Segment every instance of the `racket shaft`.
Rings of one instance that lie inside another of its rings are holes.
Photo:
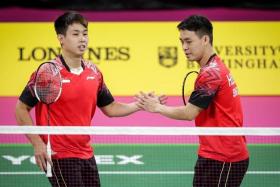
[[[52,177],[52,170],[51,165],[47,160],[47,171],[46,176],[48,177]],[[47,154],[50,159],[51,157],[51,148],[50,143],[48,140],[47,147]]]

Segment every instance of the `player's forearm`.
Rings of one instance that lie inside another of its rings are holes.
[[[30,109],[25,106],[24,105],[24,104],[19,101],[16,106],[16,110],[15,114],[17,123],[18,125],[27,126],[33,125],[33,122],[29,112]],[[29,140],[32,145],[35,146],[42,143],[42,139],[38,136],[40,135],[32,134],[26,134],[26,136]]]
[[[140,110],[140,109],[136,104],[136,102],[130,103],[125,103],[115,102],[107,106],[102,109],[103,113],[109,117],[120,117],[127,116],[131,114]]]
[[[33,147],[42,146],[40,145],[44,144],[43,140],[41,139],[39,135],[35,134],[27,134],[25,135],[33,146]]]
[[[35,134],[25,134],[25,135],[32,145],[35,146],[42,144],[43,142],[39,135]],[[25,116],[25,117],[21,115],[22,116],[17,115],[17,117],[16,117],[18,125],[22,125],[29,126],[33,124],[32,120],[30,116],[29,117]]]
[[[185,106],[171,107],[172,106],[161,105],[159,104],[157,108],[157,112],[166,117],[178,120],[186,120],[190,121],[194,119],[192,115],[188,112]]]

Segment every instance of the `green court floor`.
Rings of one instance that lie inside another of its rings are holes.
[[[106,144],[94,145],[96,158],[100,173],[102,187],[187,187],[192,186],[193,169],[196,159],[197,145],[189,144]],[[33,150],[30,145],[20,144],[2,144],[0,147],[0,187],[40,187],[49,186],[47,179],[39,170],[34,163]],[[251,144],[249,147],[251,157],[249,170],[243,182],[242,186],[247,187],[280,187],[280,144]]]

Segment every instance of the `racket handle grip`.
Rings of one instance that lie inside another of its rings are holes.
[[[51,166],[49,162],[47,162],[47,169],[46,176],[48,177],[52,177],[52,171]]]
[[[47,160],[47,167],[46,176],[48,177],[52,177],[52,170],[51,165]],[[49,157],[50,159],[51,157],[51,149],[49,141],[48,140],[47,147],[47,154]]]

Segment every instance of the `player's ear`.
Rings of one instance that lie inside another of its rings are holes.
[[[58,34],[57,37],[62,47],[63,43],[63,40],[64,36],[62,34]]]
[[[205,45],[209,43],[210,43],[210,39],[208,35],[204,35],[203,38],[203,42]]]

